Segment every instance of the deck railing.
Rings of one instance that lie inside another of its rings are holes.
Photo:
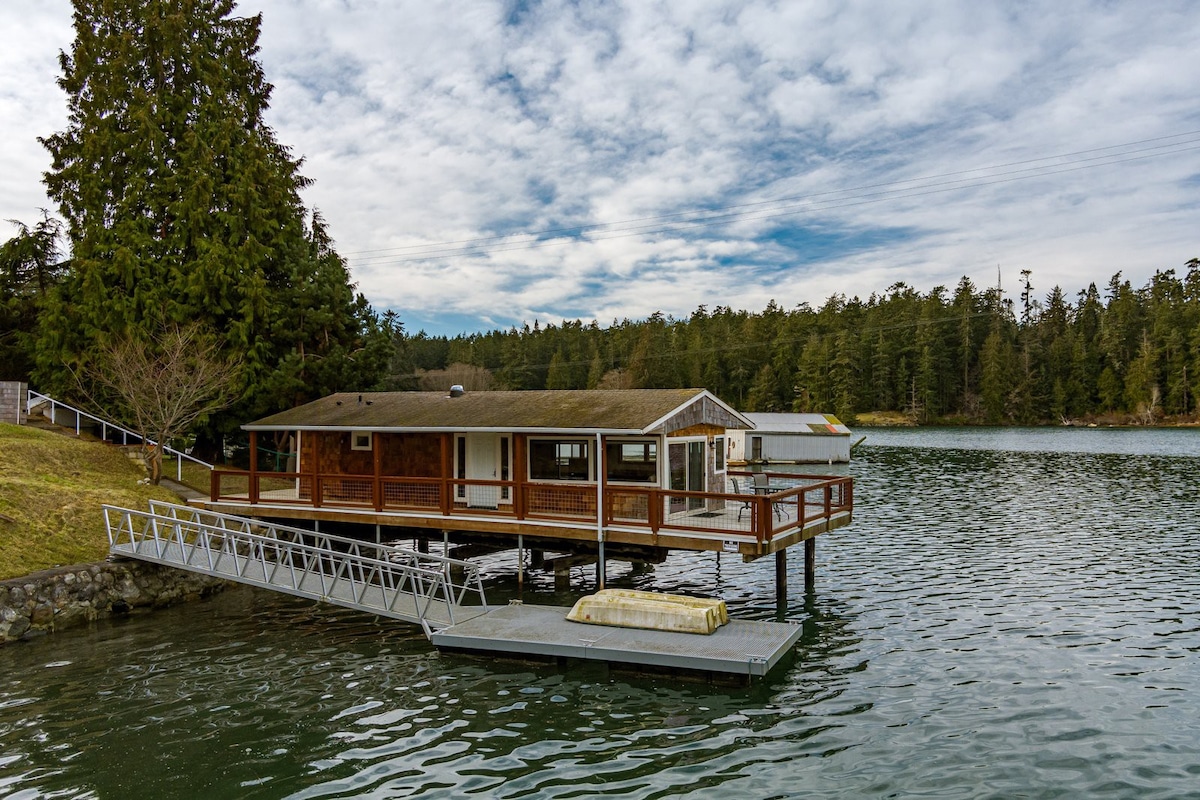
[[[597,524],[597,490],[594,484],[541,483],[342,474],[254,472],[215,469],[212,473],[211,500],[337,509],[356,509],[426,516],[489,518],[573,523],[585,525]],[[654,533],[672,531],[750,537],[760,543],[853,510],[853,480],[847,476],[775,475],[781,486],[763,494],[683,491],[608,483],[604,488],[603,526],[645,529]]]

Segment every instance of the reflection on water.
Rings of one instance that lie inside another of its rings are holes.
[[[856,476],[856,524],[819,539],[817,592],[806,597],[797,573],[785,617],[804,625],[795,663],[748,689],[616,673],[594,664],[561,667],[436,654],[414,627],[241,588],[208,601],[0,649],[0,796],[357,797],[459,796],[573,798],[606,794],[624,797],[1200,797],[1200,530],[1193,440],[1152,431],[1121,432],[1120,447],[1085,438],[1097,431],[1053,431],[1055,437],[1007,432],[987,448],[987,433],[965,431],[958,447],[947,432],[870,433],[851,464],[828,468]],[[692,553],[640,574],[621,564],[609,572],[621,586],[718,593],[742,617],[772,618],[773,565]],[[510,556],[489,563],[488,592],[493,601],[517,594]],[[570,602],[544,573],[529,573],[524,595],[530,602]],[[592,588],[594,569],[580,567],[571,577],[576,592]]]

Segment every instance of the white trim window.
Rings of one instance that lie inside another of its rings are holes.
[[[714,473],[719,474],[726,472],[726,438],[724,435],[714,436],[713,442],[714,460]]]
[[[350,435],[351,437],[350,442],[351,450],[360,451],[371,451],[373,448],[373,434],[369,431],[352,431]]]
[[[605,443],[605,474],[607,482],[616,483],[645,484],[657,484],[659,479],[658,465],[659,443],[657,439],[637,438],[639,439],[608,439]]]
[[[528,468],[529,480],[535,481],[590,482],[595,471],[592,462],[592,440],[581,438],[530,438],[528,444]]]

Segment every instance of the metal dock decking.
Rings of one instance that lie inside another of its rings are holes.
[[[436,647],[481,653],[571,658],[693,671],[730,673],[756,677],[763,676],[782,660],[802,634],[801,626],[793,624],[732,619],[713,634],[707,635],[594,625],[573,622],[566,619],[567,608],[535,605],[513,604],[494,608],[488,613],[432,633],[430,639]]]

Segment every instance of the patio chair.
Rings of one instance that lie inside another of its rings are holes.
[[[753,490],[756,495],[770,495],[771,489],[768,476],[764,473],[756,473],[752,473],[753,486]],[[773,512],[776,518],[782,518],[782,510],[777,503],[772,503]]]
[[[747,495],[751,495],[754,491],[747,486],[745,491],[742,487],[745,484],[739,485],[738,479],[734,478],[730,478],[734,494]],[[738,521],[740,522],[743,512],[751,507],[751,502],[747,498],[742,504],[738,511]]]

